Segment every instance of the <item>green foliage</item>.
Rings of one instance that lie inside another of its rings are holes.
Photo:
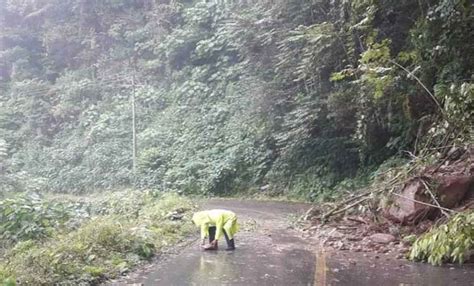
[[[435,86],[435,96],[444,102],[444,110],[446,117],[446,119],[449,123],[449,127],[456,130],[458,139],[459,140],[472,138],[471,130],[472,126],[468,123],[474,121],[474,84],[466,83],[467,82],[458,84],[453,83],[449,86],[441,84]]]
[[[2,45],[0,52],[0,152],[1,186],[4,190],[28,190],[76,193],[130,186],[201,194],[224,195],[269,184],[276,190],[298,193],[307,198],[329,197],[338,183],[349,180],[363,170],[371,169],[393,156],[405,156],[407,150],[417,155],[424,148],[437,147],[445,141],[469,141],[472,133],[467,123],[472,121],[472,83],[474,49],[469,36],[472,30],[472,7],[467,0],[439,0],[423,3],[412,1],[258,1],[254,3],[211,1],[97,1],[93,2],[47,0],[40,2],[8,2],[0,21]],[[132,93],[135,99],[138,168],[134,175],[132,167]]]
[[[15,280],[13,278],[9,277],[8,278],[1,280],[4,282],[2,282],[3,284],[1,285],[8,286],[13,286],[17,285]]]
[[[50,237],[42,240],[26,240],[18,243],[5,254],[5,258],[0,266],[0,279],[13,279],[7,277],[14,277],[22,284],[33,284],[38,285],[64,283],[74,284],[87,283],[96,283],[106,278],[114,277],[130,269],[142,260],[148,259],[163,247],[181,240],[188,234],[194,230],[190,218],[190,213],[194,208],[191,202],[174,194],[157,195],[153,192],[144,193],[136,192],[118,192],[107,206],[107,211],[103,211],[104,205],[104,199],[100,198],[90,203],[88,207],[108,215],[93,215],[91,219],[84,220],[76,229],[65,231],[64,227],[57,227]],[[139,215],[132,217],[126,215],[131,211],[116,205],[113,200],[119,200],[125,205],[130,205],[137,201],[143,205],[134,207]]]
[[[120,270],[121,265],[116,265],[107,259],[115,257],[125,261],[125,257],[130,254],[132,259],[139,260],[146,241],[129,230],[132,226],[119,223],[115,218],[111,218],[105,219],[95,219],[85,224],[75,231],[65,236],[57,236],[54,240],[41,245],[32,244],[27,247],[20,245],[13,249],[6,257],[8,265],[22,283],[31,284],[54,284],[66,279],[76,283],[92,280],[98,277],[99,269],[107,268],[107,273],[103,274],[113,275]]]
[[[447,223],[433,229],[419,238],[417,240],[412,247],[409,257],[412,260],[419,260],[426,261],[434,265],[440,265],[445,262],[454,262],[463,263],[466,258],[466,254],[474,248],[474,211],[468,211],[468,212],[454,215]]]
[[[8,146],[7,142],[3,139],[0,139],[0,163],[4,163],[3,162],[8,156]]]
[[[367,83],[367,87],[371,87],[373,90],[373,95],[376,99],[382,97],[387,89],[390,88],[394,78],[389,73],[393,68],[388,67],[390,59],[390,41],[386,39],[379,43],[370,44],[368,50],[361,54],[360,62],[361,64],[360,68],[363,72],[361,79]]]
[[[0,283],[4,286],[15,286],[16,284],[16,283],[15,279],[10,276],[12,275],[0,266]]]
[[[69,210],[64,205],[57,203],[44,202],[38,194],[27,194],[14,198],[8,198],[0,201],[0,240],[7,242],[15,242],[23,240],[36,239],[40,239],[51,235],[54,230],[64,225],[69,218],[70,214]]]

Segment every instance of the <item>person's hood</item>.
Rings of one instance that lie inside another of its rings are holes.
[[[192,220],[197,226],[200,226],[204,224],[209,222],[209,216],[207,212],[205,211],[199,211],[201,212],[197,212],[193,215]]]

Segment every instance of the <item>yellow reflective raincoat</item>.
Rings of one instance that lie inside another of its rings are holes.
[[[194,214],[192,219],[195,224],[200,227],[201,231],[201,240],[209,236],[209,227],[214,226],[216,227],[216,238],[217,240],[221,238],[223,234],[224,229],[229,239],[233,239],[234,235],[238,230],[239,226],[238,226],[236,214],[231,211],[215,209],[211,210],[201,211]]]

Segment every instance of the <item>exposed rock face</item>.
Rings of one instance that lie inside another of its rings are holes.
[[[470,189],[471,185],[474,181],[474,176],[451,176],[445,177],[437,178],[440,184],[437,192],[439,199],[440,204],[444,207],[449,208],[455,207],[464,197]]]
[[[421,180],[413,179],[406,183],[400,195],[404,197],[394,197],[395,200],[393,204],[389,207],[387,217],[397,222],[404,223],[412,222],[416,222],[420,218],[426,214],[428,207],[425,205],[416,202],[414,201],[428,202],[431,200],[423,193],[424,189],[424,186]]]
[[[423,204],[421,202],[434,204],[432,199],[425,186],[425,183],[429,185],[432,192],[437,198],[439,203],[442,207],[449,208],[455,207],[466,197],[471,195],[470,193],[474,192],[474,154],[473,150],[467,150],[464,154],[461,159],[455,162],[447,162],[442,166],[428,168],[419,176],[412,179],[405,184],[398,196],[394,196],[394,203],[387,209],[385,213],[388,218],[394,221],[404,224],[414,224],[425,218],[428,214],[437,209]]]

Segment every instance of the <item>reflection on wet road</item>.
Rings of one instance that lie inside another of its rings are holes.
[[[146,285],[312,285],[312,267],[314,264],[314,259],[310,252],[307,253],[302,250],[283,251],[278,255],[268,255],[264,250],[256,252],[250,249],[241,248],[239,252],[227,252],[223,251],[213,252],[201,252],[197,251],[191,254],[179,256],[164,267],[148,276],[146,280],[142,282]]]
[[[288,214],[296,212],[302,213],[308,207],[303,204],[292,204],[273,202],[262,202],[227,200],[214,200],[206,203],[206,208],[226,208],[236,212],[241,222],[256,220],[258,228],[243,230],[236,235],[236,251],[228,252],[223,250],[204,252],[199,249],[197,239],[194,245],[186,247],[178,254],[161,261],[146,271],[137,272],[124,283],[111,283],[115,285],[174,285],[279,285],[285,286],[308,285],[423,285],[474,285],[474,268],[471,264],[463,267],[456,266],[434,267],[426,264],[412,263],[386,256],[365,255],[361,253],[337,252],[325,252],[316,246],[318,242],[303,239],[298,232],[288,227]],[[225,241],[220,241],[221,249],[225,249]]]
[[[243,223],[250,218],[257,220],[257,229],[250,231],[241,230],[236,237],[237,250],[232,252],[222,250],[202,252],[197,246],[193,246],[150,273],[142,283],[146,285],[306,285],[313,285],[315,257],[308,245],[301,239],[296,231],[288,229],[282,221],[286,221],[286,213],[274,213],[257,208],[253,211],[237,206],[225,206],[236,212]],[[223,250],[225,245],[220,245]]]

